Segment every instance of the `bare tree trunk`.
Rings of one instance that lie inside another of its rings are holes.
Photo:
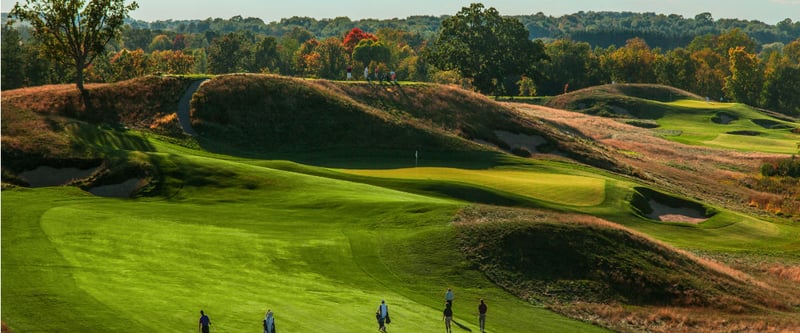
[[[78,62],[76,60],[76,86],[80,92],[82,101],[84,108],[89,109],[89,92],[85,89],[84,84],[83,66]]]

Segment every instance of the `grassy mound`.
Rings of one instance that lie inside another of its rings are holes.
[[[702,308],[716,316],[743,317],[771,312],[791,312],[794,305],[781,292],[755,282],[745,274],[675,249],[640,233],[594,217],[578,215],[566,215],[543,211],[514,210],[471,206],[461,212],[456,218],[457,233],[463,250],[471,261],[493,281],[511,292],[533,303],[544,304],[560,310],[563,304],[617,304],[625,308],[628,328],[618,323],[605,323],[614,329],[662,331],[657,326],[637,327],[634,323],[646,321],[654,309],[673,308],[688,310]],[[701,323],[689,331],[715,331],[711,327],[721,328],[717,323]],[[673,331],[678,328],[665,326],[663,331]],[[579,312],[573,305],[569,311]],[[789,326],[798,325],[794,320]]]
[[[513,211],[472,207],[463,211],[457,219],[460,240],[466,253],[494,281],[519,295],[542,302],[566,301],[615,302],[640,305],[709,306],[742,306],[742,300],[728,299],[726,289],[735,288],[741,291],[745,289],[741,282],[713,271],[678,252],[641,235],[595,218],[574,216],[558,216],[540,212]]]
[[[314,147],[322,149],[422,149],[436,151],[484,150],[470,141],[488,142],[504,150],[511,150],[511,146],[497,135],[498,131],[528,135],[541,135],[542,131],[531,125],[512,111],[478,94],[447,86],[428,84],[412,84],[397,86],[369,85],[358,83],[306,80],[266,75],[228,75],[214,78],[202,86],[192,102],[194,125],[204,136],[251,150],[274,151],[297,151]],[[558,138],[548,138],[553,143]]]
[[[105,157],[103,151],[126,150],[152,150],[141,138],[127,134],[127,128],[136,128],[171,135],[178,135],[181,131],[175,114],[179,98],[192,79],[171,76],[165,77],[150,76],[112,84],[90,84],[86,86],[89,95],[88,104],[83,104],[79,91],[73,85],[55,85],[4,91],[2,98],[2,140],[3,166],[16,170],[35,167],[40,165],[81,167],[85,164],[97,164],[97,160]]]
[[[376,111],[314,81],[283,77],[259,75],[229,75],[215,78],[205,83],[195,95],[192,101],[192,114],[193,126],[201,135],[251,150],[274,151],[291,151],[306,150],[310,147],[320,149],[353,148],[398,148],[414,150],[423,147],[433,150],[459,150],[478,149],[478,147],[449,133],[421,124],[416,124],[403,117]]]
[[[641,119],[659,119],[670,109],[653,102],[670,102],[685,99],[701,99],[697,95],[675,88],[666,86],[646,84],[612,84],[586,88],[558,96],[549,100],[545,105],[550,107],[575,111],[595,115],[628,118],[633,117]]]

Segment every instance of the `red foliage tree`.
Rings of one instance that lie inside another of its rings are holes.
[[[343,40],[343,45],[348,55],[351,55],[356,45],[363,39],[370,39],[374,41],[378,41],[377,37],[370,33],[365,32],[359,28],[353,28],[345,37]]]

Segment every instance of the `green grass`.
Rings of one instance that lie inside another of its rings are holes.
[[[667,139],[684,144],[736,150],[788,154],[797,153],[797,145],[800,140],[800,135],[792,133],[792,129],[800,127],[800,124],[775,118],[742,104],[705,101],[690,93],[666,86],[652,85],[623,84],[597,86],[561,95],[547,101],[547,106],[565,109],[595,115],[620,118],[629,123],[658,127],[651,130]],[[726,123],[714,120],[723,116],[729,117],[730,122]]]
[[[797,145],[800,140],[800,135],[790,133],[790,128],[800,127],[800,124],[779,120],[763,115],[743,104],[724,103],[689,100],[682,100],[664,104],[674,109],[657,120],[660,127],[657,131],[680,131],[680,136],[666,136],[668,139],[686,144],[697,145],[746,151],[755,151],[790,154],[797,153]],[[721,124],[710,121],[719,111],[739,118],[727,124]],[[784,128],[765,128],[753,122],[761,119],[776,123],[784,126]],[[737,131],[741,132],[748,131],[758,135],[745,135],[729,134]]]
[[[346,332],[374,330],[374,310],[381,299],[387,299],[393,316],[392,331],[439,332],[442,294],[448,286],[457,291],[456,319],[476,331],[473,309],[481,297],[491,305],[489,327],[498,331],[604,331],[525,303],[490,283],[480,272],[471,267],[455,245],[450,219],[463,203],[370,186],[193,155],[163,155],[152,160],[172,164],[183,172],[204,174],[202,180],[188,181],[169,199],[116,200],[93,197],[71,188],[20,189],[3,192],[3,320],[17,332],[69,330],[87,332],[193,331],[200,308],[210,315],[216,331],[256,331],[267,307],[274,310],[281,330]]]
[[[488,187],[562,205],[579,206],[593,206],[602,203],[605,198],[604,180],[596,177],[588,177],[559,174],[509,170],[469,170],[449,168],[428,168],[425,167],[389,170],[358,170],[344,171],[349,173],[368,176],[407,179],[433,179],[459,182]]]
[[[256,80],[273,89],[313,94],[312,100],[296,96],[271,99],[248,84],[221,87],[243,89],[239,105],[228,104],[231,94],[222,94],[204,110],[210,119],[228,112],[232,122],[220,127],[217,139],[167,138],[142,131],[62,121],[63,130],[47,132],[63,139],[63,146],[108,157],[115,163],[130,163],[151,171],[159,189],[147,192],[155,196],[128,200],[98,198],[72,188],[12,189],[2,191],[2,319],[14,332],[59,331],[102,332],[194,332],[200,308],[210,315],[215,331],[257,331],[266,308],[274,310],[280,330],[349,332],[375,330],[374,310],[381,299],[388,300],[394,321],[389,330],[404,332],[440,332],[443,291],[450,286],[456,291],[456,320],[476,332],[474,311],[480,297],[490,305],[489,330],[500,332],[599,332],[604,330],[529,304],[497,286],[461,250],[456,229],[450,222],[459,210],[471,203],[544,208],[561,212],[589,214],[612,221],[678,247],[702,252],[751,254],[798,258],[800,226],[778,221],[768,221],[723,210],[701,225],[662,223],[638,217],[630,203],[636,181],[573,163],[522,159],[494,151],[476,149],[453,133],[460,132],[487,139],[497,123],[505,130],[521,129],[514,119],[500,115],[504,111],[476,106],[487,101],[464,92],[453,93],[433,104],[423,99],[433,86],[394,91],[362,89],[362,85],[308,81],[308,86],[294,87],[295,80],[268,82],[261,77],[233,77],[231,82]],[[271,115],[263,109],[237,110],[251,101],[279,107],[296,104],[311,115],[288,119],[277,132],[264,134],[261,139],[285,138],[287,132],[298,136],[297,146],[337,137],[325,150],[250,150],[248,145],[222,139],[247,137],[263,128],[240,126],[249,111],[267,124]],[[660,117],[683,128],[681,138],[698,145],[712,139],[696,123],[718,112],[750,112],[732,105],[706,111],[692,102],[662,103],[659,110],[679,113]],[[351,119],[363,130],[381,132],[386,127],[398,132],[380,133],[396,143],[386,147],[370,145],[350,127],[340,126],[332,133],[326,117]],[[407,137],[438,138],[437,150],[424,150],[426,145],[406,144]],[[147,79],[151,81],[178,89],[188,78]],[[454,118],[447,112],[462,108],[463,99],[471,98],[473,111]],[[11,127],[15,118],[3,112],[4,150]],[[338,88],[362,99],[357,104],[336,94]],[[170,103],[154,103],[148,114],[157,114]],[[334,116],[313,100],[338,108]],[[414,168],[414,151],[420,151],[420,168]],[[448,136],[440,136],[442,128],[452,130]],[[360,104],[381,108],[382,114]]]

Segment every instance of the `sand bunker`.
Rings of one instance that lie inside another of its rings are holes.
[[[717,112],[711,119],[712,122],[719,124],[723,124],[727,125],[736,120],[738,120],[738,117],[729,114],[724,112]]]
[[[139,186],[143,179],[133,178],[121,183],[117,184],[105,185],[96,187],[89,189],[89,192],[97,196],[108,197],[122,198],[126,198],[130,197],[133,193]]]
[[[679,222],[697,224],[707,220],[703,212],[693,208],[683,207],[671,207],[651,199],[648,203],[653,211],[646,216],[651,219],[666,222]]]
[[[510,132],[504,131],[495,131],[495,135],[501,140],[508,144],[511,149],[518,148],[524,148],[531,152],[537,152],[539,146],[547,143],[547,141],[544,137],[537,135],[515,134]]]
[[[793,127],[786,124],[780,123],[780,122],[768,119],[753,119],[750,121],[757,125],[766,129],[792,129]]]
[[[55,168],[47,166],[40,166],[33,170],[23,172],[18,175],[20,179],[24,180],[32,187],[60,186],[75,180],[83,179],[91,175],[100,168],[99,167],[86,169],[70,168]]]
[[[646,217],[653,220],[665,222],[674,222],[698,224],[705,221],[713,215],[713,213],[708,213],[706,207],[699,203],[658,192],[648,188],[638,187],[631,202],[633,207]]]
[[[757,136],[761,135],[761,132],[755,131],[743,130],[739,130],[737,131],[731,131],[726,133],[729,134],[734,135],[751,136]]]

